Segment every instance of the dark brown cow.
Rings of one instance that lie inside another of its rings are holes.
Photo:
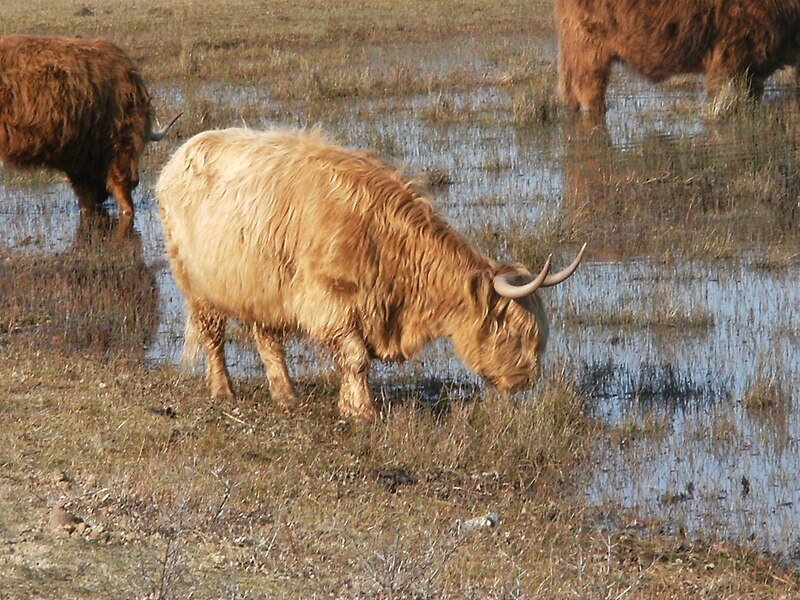
[[[800,0],[681,0],[659,1],[631,0],[556,0],[556,24],[559,40],[559,90],[566,106],[600,114],[605,110],[604,100],[611,64],[620,60],[631,70],[657,82],[679,73],[704,73],[709,96],[714,98],[732,79],[740,79],[750,95],[758,99],[763,91],[765,80],[780,67],[797,65],[800,54]]]
[[[0,36],[0,158],[8,167],[23,168],[45,167],[60,170],[66,174],[78,198],[82,209],[93,209],[112,194],[122,215],[133,215],[131,192],[138,184],[138,162],[147,142],[161,140],[172,122],[161,132],[152,132],[151,98],[137,69],[128,56],[113,43],[101,39],[92,41],[24,36]]]

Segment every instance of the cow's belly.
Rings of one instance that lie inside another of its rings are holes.
[[[195,297],[201,299],[227,315],[248,322],[259,322],[285,328],[291,320],[284,306],[285,299],[280,284],[278,262],[238,252],[228,244],[220,244],[215,248],[199,249],[191,259],[182,258],[188,280],[189,293]]]

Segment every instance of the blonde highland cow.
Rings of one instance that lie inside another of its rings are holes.
[[[559,274],[549,274],[550,260],[535,278],[518,264],[499,264],[484,257],[457,233],[409,183],[372,156],[331,145],[319,132],[228,130],[202,132],[184,144],[163,169],[156,190],[173,275],[188,301],[187,350],[201,342],[207,354],[206,373],[212,397],[231,397],[233,393],[223,353],[225,326],[230,317],[250,325],[268,378],[272,397],[280,405],[291,405],[297,399],[285,365],[283,342],[286,336],[302,334],[329,346],[341,371],[339,408],[342,417],[369,420],[378,413],[367,384],[371,359],[391,361],[411,358],[429,341],[446,335],[452,338],[457,354],[475,371],[506,393],[518,390],[535,380],[548,335],[547,317],[535,289],[560,283],[574,272],[583,256],[583,248],[571,265]]]

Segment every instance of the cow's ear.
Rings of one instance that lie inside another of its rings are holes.
[[[499,298],[493,287],[494,269],[484,268],[486,269],[475,269],[467,274],[466,283],[466,294],[471,308],[480,314],[481,318],[485,318],[496,304]]]

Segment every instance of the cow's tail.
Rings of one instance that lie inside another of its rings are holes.
[[[189,370],[194,369],[198,363],[200,358],[201,350],[200,336],[199,331],[191,317],[188,317],[186,323],[184,334],[184,343],[180,363],[182,368]]]

